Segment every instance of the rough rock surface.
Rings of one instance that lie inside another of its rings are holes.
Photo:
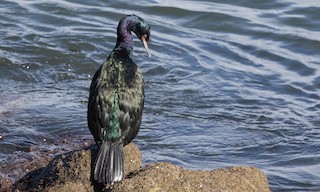
[[[124,148],[125,154],[125,171],[127,176],[125,180],[112,186],[107,189],[100,185],[92,182],[92,174],[91,166],[93,166],[94,161],[97,151],[97,147],[91,147],[87,149],[70,152],[56,157],[46,167],[31,172],[20,180],[15,183],[13,187],[13,191],[46,191],[50,192],[63,191],[117,191],[121,192],[126,191],[142,192],[147,191],[153,192],[188,191],[255,191],[259,192],[270,191],[267,179],[263,172],[256,168],[252,167],[232,167],[209,171],[201,171],[187,170],[169,163],[152,163],[141,169],[141,155],[138,147],[134,144],[129,144]]]
[[[65,154],[59,155],[56,157],[45,167],[31,172],[21,179],[16,182],[13,186],[13,191],[50,191],[54,192],[61,191],[102,191],[103,186],[92,182],[93,178],[91,177],[92,169],[98,150],[98,148],[94,146],[91,146],[86,149],[73,151]],[[141,154],[136,144],[130,144],[124,147],[125,159],[125,176],[132,172],[141,168],[142,162]]]
[[[114,185],[114,191],[129,191],[142,192],[147,191],[166,192],[170,191],[183,192],[216,192],[214,191],[246,192],[255,191],[259,192],[270,191],[268,185],[267,179],[263,172],[256,168],[252,167],[232,167],[209,171],[201,171],[187,170],[169,163],[155,163],[147,165],[143,170],[141,170],[135,175],[130,178],[128,178],[122,182]]]
[[[8,191],[8,190],[12,184],[10,180],[6,177],[4,177],[0,172],[0,192],[4,191]]]

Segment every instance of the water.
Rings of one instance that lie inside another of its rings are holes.
[[[135,44],[134,60],[141,67],[145,80],[145,92],[146,96],[144,114],[141,130],[135,141],[141,149],[145,163],[157,161],[168,161],[186,168],[207,170],[236,165],[257,166],[266,173],[273,191],[315,191],[320,190],[320,54],[320,5],[318,1],[279,0],[257,1],[156,1],[122,1],[32,0],[28,1],[12,0],[1,0],[0,7],[0,151],[1,172],[8,173],[16,171],[8,165],[13,162],[31,161],[44,153],[56,154],[69,150],[85,142],[93,142],[86,124],[86,110],[88,91],[92,76],[99,66],[107,57],[115,44],[115,30],[118,22],[123,15],[134,13],[146,19],[152,26],[150,46],[153,56],[149,59],[141,43],[136,39]]]

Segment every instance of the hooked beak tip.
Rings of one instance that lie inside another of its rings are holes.
[[[149,57],[150,59],[151,57],[151,53],[149,48],[148,47],[148,46],[145,36],[142,36],[141,39],[143,43],[147,53]]]

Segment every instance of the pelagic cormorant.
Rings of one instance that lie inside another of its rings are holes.
[[[139,130],[142,118],[142,113],[144,105],[144,83],[142,74],[138,67],[132,60],[133,44],[133,36],[132,31],[143,43],[150,58],[150,52],[147,45],[150,35],[150,26],[141,18],[135,15],[127,15],[121,19],[117,28],[117,41],[116,45],[106,61],[102,64],[94,76],[90,87],[90,91],[87,116],[89,128],[96,142],[100,148],[95,161],[94,178],[98,183],[109,184],[120,181],[124,178],[124,161],[123,146],[131,142],[137,134]]]

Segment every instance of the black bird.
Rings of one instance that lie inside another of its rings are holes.
[[[135,15],[127,15],[121,19],[117,28],[117,41],[116,45],[106,61],[102,64],[94,76],[90,87],[90,91],[87,116],[89,128],[96,142],[100,147],[95,161],[94,178],[98,183],[109,184],[120,181],[124,178],[124,161],[123,146],[131,142],[137,134],[139,130],[142,118],[142,113],[144,105],[144,83],[142,74],[139,68],[132,60],[133,44],[133,36],[130,32],[134,32],[143,43],[150,58],[151,54],[148,48],[147,42],[150,36],[150,26],[141,18]]]

